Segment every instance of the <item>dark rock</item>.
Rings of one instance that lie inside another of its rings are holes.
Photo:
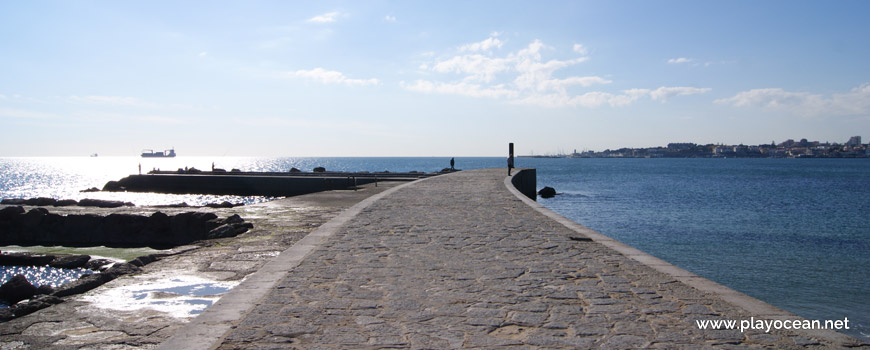
[[[227,171],[225,169],[219,168],[215,168],[211,171],[214,173],[226,173]]]
[[[313,170],[313,172],[320,173],[324,172],[327,170],[323,167],[315,167]]]
[[[5,266],[44,266],[49,264],[55,259],[54,255],[35,254],[23,252],[14,252],[12,253],[6,253],[0,254],[0,265]]]
[[[24,199],[16,198],[14,199],[2,199],[4,200],[0,201],[0,204],[9,205],[23,205],[25,204],[25,200]]]
[[[290,169],[289,172],[294,173],[302,172],[301,171],[301,170],[297,168],[294,167]]]
[[[14,310],[10,308],[0,308],[0,322],[4,322],[10,320],[14,318]]]
[[[83,266],[84,268],[95,271],[98,271],[111,264],[116,262],[108,259],[91,259]]]
[[[62,299],[54,296],[48,295],[43,295],[29,301],[29,302],[19,304],[14,306],[13,310],[15,317],[19,317],[35,312],[39,310],[62,302]]]
[[[128,202],[116,201],[105,200],[93,199],[82,199],[78,204],[79,206],[88,207],[111,208],[116,208],[124,206],[134,206],[134,204]]]
[[[26,205],[37,206],[49,206],[53,205],[57,202],[56,200],[52,198],[43,197],[39,197],[37,198],[31,198],[24,201],[25,206]]]
[[[146,265],[150,263],[158,260],[158,259],[157,255],[153,254],[149,255],[147,255],[138,257],[130,261],[129,264],[131,264],[140,267]]]
[[[96,274],[84,275],[77,280],[63,285],[57,288],[52,295],[58,297],[62,297],[86,292],[114,279],[103,273],[98,273]]]
[[[209,237],[209,232],[225,224],[243,224],[244,220],[236,215],[223,220],[213,213],[187,212],[171,216],[158,212],[149,217],[130,214],[110,214],[105,217],[93,214],[71,214],[63,216],[57,214],[49,213],[47,209],[39,207],[26,212],[22,207],[7,207],[0,210],[0,243],[8,244],[103,245],[116,247],[145,246],[161,248],[186,244]],[[221,230],[220,236],[237,234],[253,227],[249,225],[235,227],[235,231]],[[235,205],[225,201],[220,207],[229,207]],[[45,261],[37,264],[44,265],[51,261]],[[21,264],[34,265],[33,261]],[[87,262],[81,257],[81,263]]]
[[[99,189],[95,187],[93,187],[83,190],[79,191],[85,193],[96,192],[100,192],[100,189]],[[113,182],[115,181],[111,181],[109,182]]]
[[[241,171],[240,169],[234,168],[229,171],[235,173],[240,173]]]
[[[54,288],[52,286],[48,285],[42,285],[37,288],[36,295],[48,295],[53,293],[54,292]]]
[[[22,300],[28,299],[34,296],[37,291],[37,287],[33,286],[24,276],[19,274],[14,276],[0,287],[0,299],[7,301],[11,305],[17,303]]]
[[[53,259],[48,265],[52,267],[58,268],[62,268],[71,269],[83,267],[87,264],[90,259],[90,255],[67,255],[63,256],[58,256]]]
[[[225,219],[223,222],[226,224],[231,224],[242,223],[245,221],[237,214],[233,214]]]
[[[225,201],[221,203],[209,203],[205,205],[206,207],[213,208],[232,208],[234,205],[231,203],[227,201]]]
[[[111,280],[124,275],[141,272],[141,270],[138,266],[128,263],[117,263],[99,275],[106,275]]]
[[[59,200],[53,205],[57,207],[74,206],[78,204],[79,203],[75,200],[70,199],[67,199],[63,200]]]
[[[232,237],[245,232],[249,229],[245,224],[226,224],[209,231],[207,238],[219,238]]]
[[[542,198],[551,198],[555,196],[557,194],[555,190],[551,187],[545,187],[541,189],[538,193]]]
[[[123,191],[126,189],[125,188],[119,185],[121,184],[117,181],[108,181],[104,186],[102,190],[103,191]]]
[[[15,206],[11,207],[7,207],[0,210],[0,220],[6,221],[11,220],[19,215],[25,213],[24,207],[19,206]]]

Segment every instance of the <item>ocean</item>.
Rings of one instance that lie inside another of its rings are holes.
[[[570,219],[690,271],[807,318],[823,320],[850,319],[851,329],[844,333],[870,340],[870,206],[870,161],[863,159],[611,159],[517,158],[516,167],[536,168],[538,188],[549,185],[561,193],[552,199],[538,199],[541,204]],[[438,171],[449,166],[450,157],[388,158],[281,158],[179,157],[168,159],[144,159],[136,157],[0,158],[0,198],[52,197],[58,199],[93,198],[128,201],[143,206],[185,202],[193,206],[222,201],[257,203],[271,198],[251,197],[125,193],[81,193],[83,189],[102,186],[108,181],[151,169],[172,170],[188,167],[209,170],[214,166],[228,170],[235,168],[245,171],[288,171],[292,166],[307,172],[320,165],[331,171]],[[501,157],[456,158],[457,169],[504,167],[507,161]]]

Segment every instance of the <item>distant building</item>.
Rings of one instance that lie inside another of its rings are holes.
[[[852,136],[845,144],[845,145],[850,146],[859,146],[862,144],[862,140],[861,136]]]
[[[692,143],[669,143],[666,147],[670,150],[675,150],[679,151],[690,150],[696,147],[696,144]]]

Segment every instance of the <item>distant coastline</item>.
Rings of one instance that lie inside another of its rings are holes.
[[[759,145],[725,145],[709,144],[703,145],[692,143],[670,143],[665,147],[633,148],[608,149],[600,152],[586,150],[569,154],[529,155],[518,156],[525,158],[870,158],[870,144],[863,144],[860,136],[853,136],[844,144],[802,140],[798,141],[790,139],[778,144],[774,143]]]

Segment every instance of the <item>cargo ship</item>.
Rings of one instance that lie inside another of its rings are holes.
[[[141,157],[146,158],[164,158],[175,157],[176,155],[174,148],[172,149],[161,152],[153,152],[155,151],[149,149],[143,150],[142,154],[141,152]]]

